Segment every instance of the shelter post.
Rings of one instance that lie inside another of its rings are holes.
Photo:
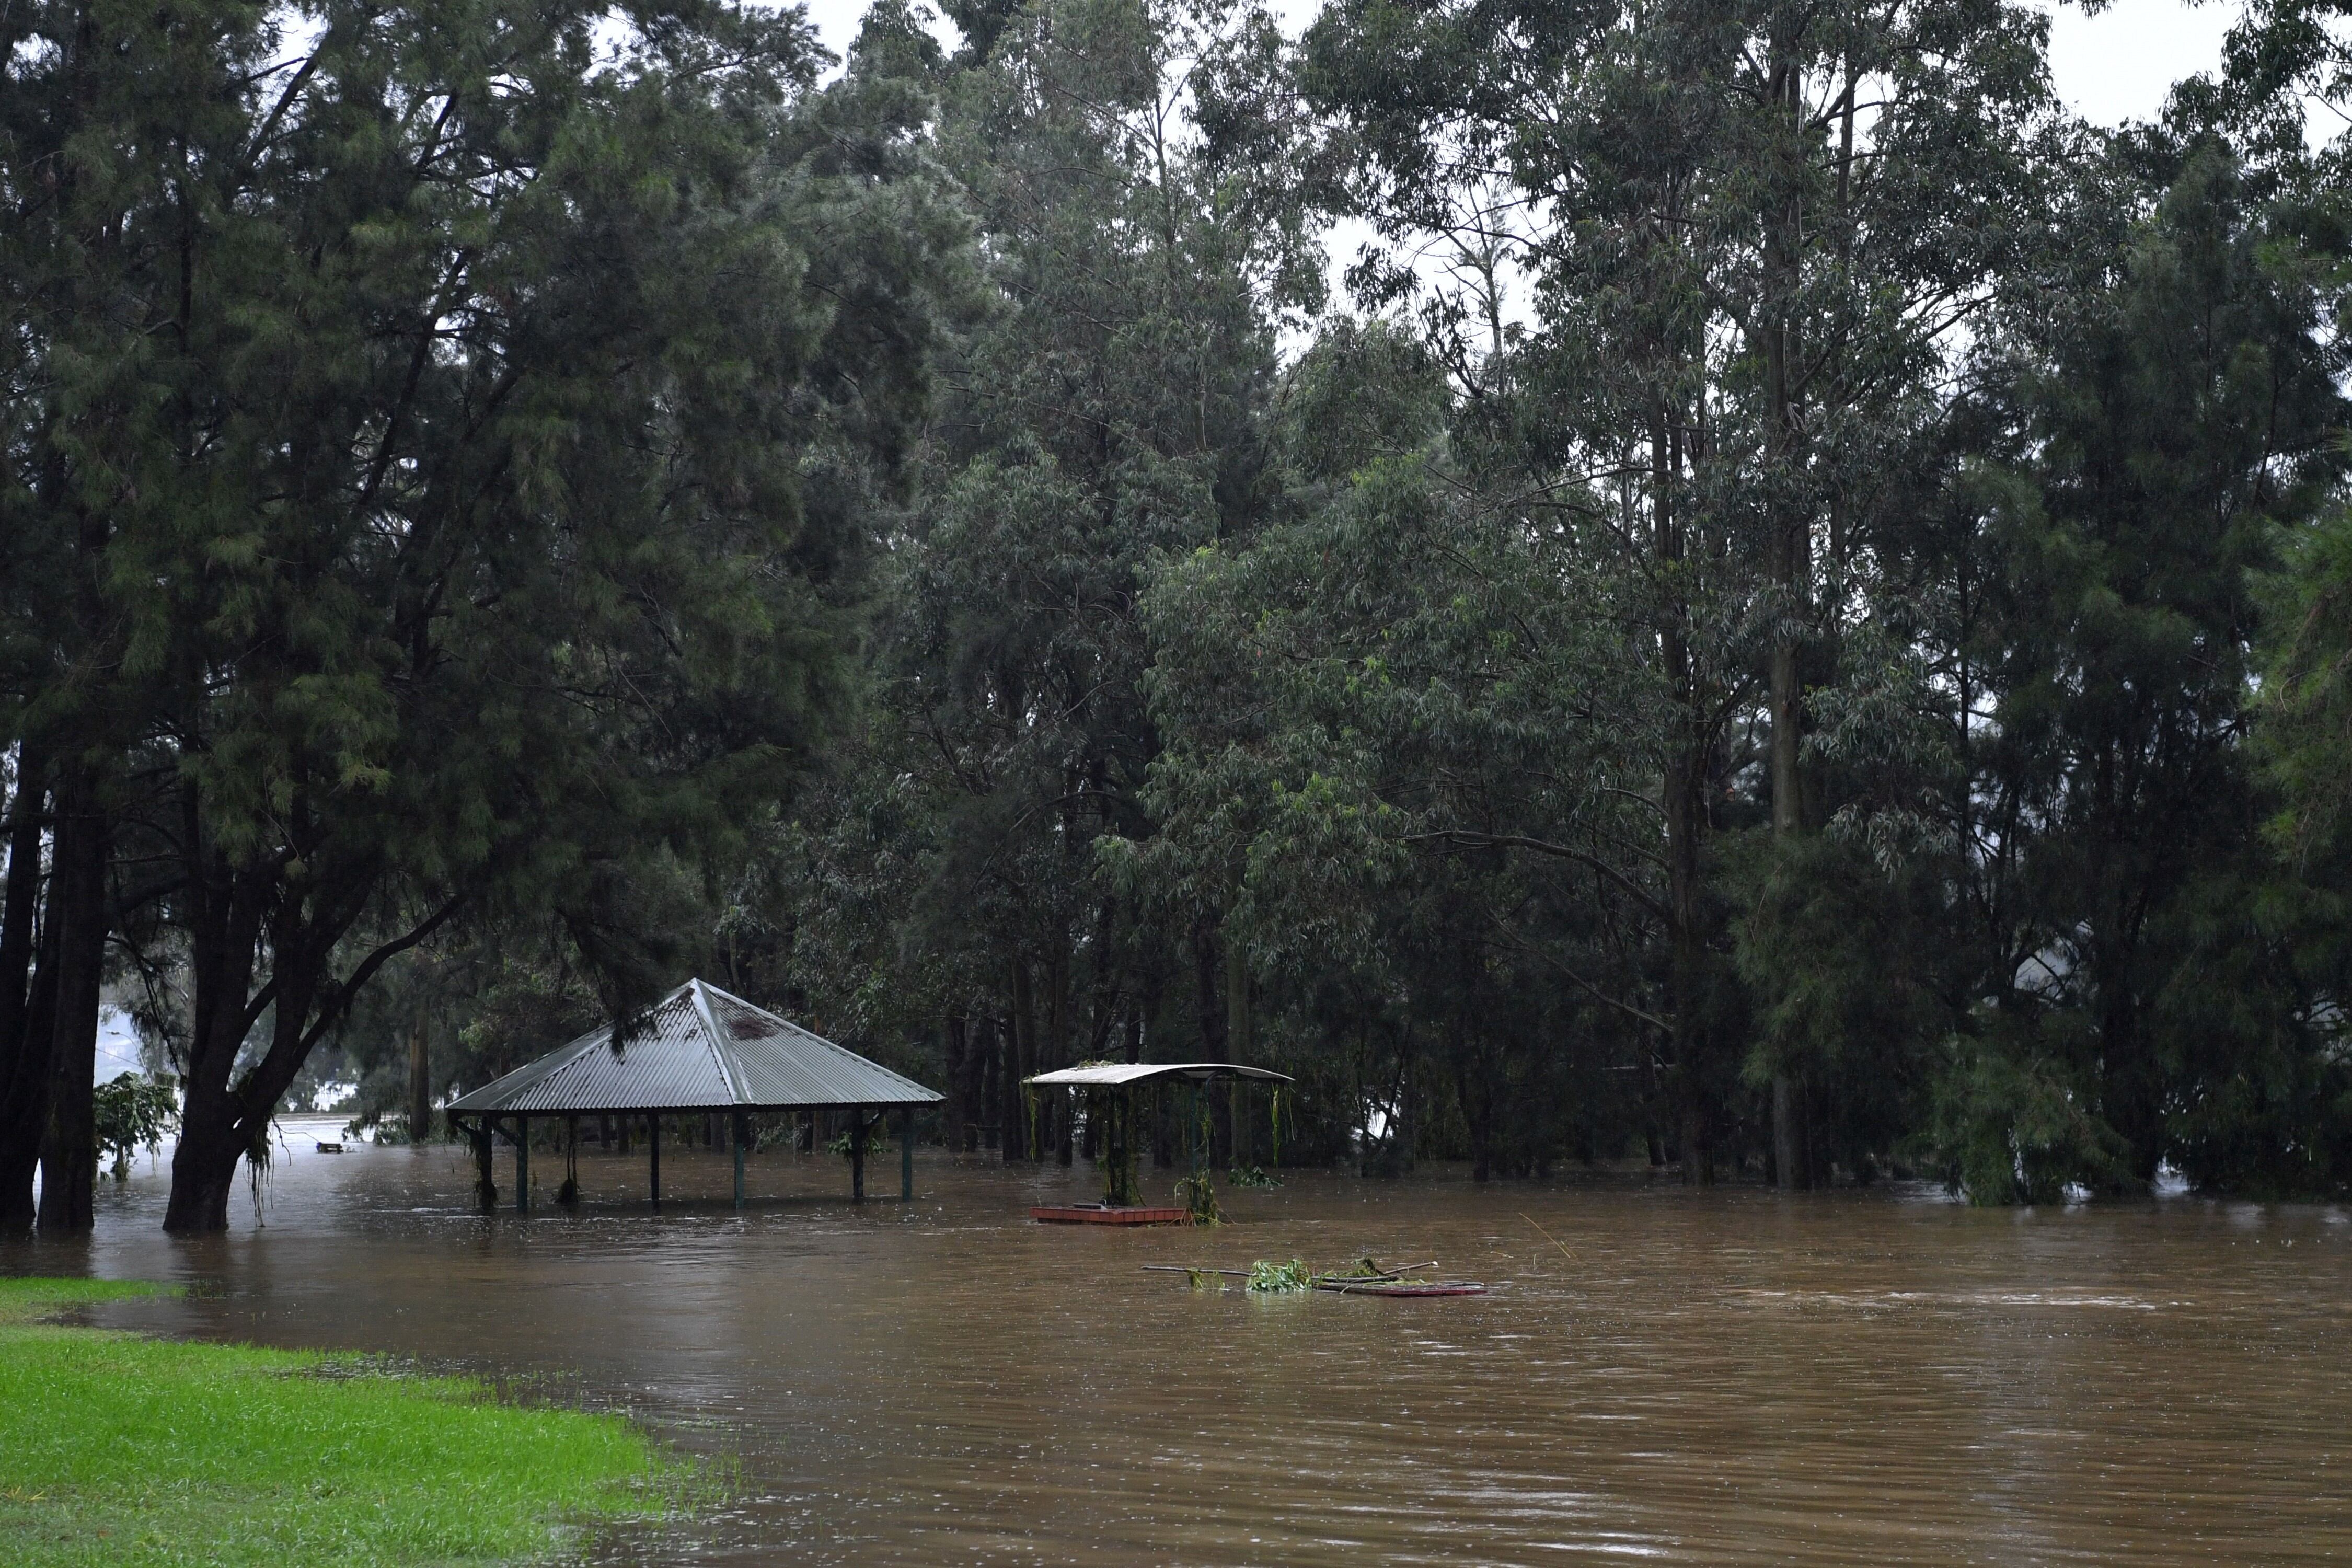
[[[734,1207],[739,1214],[745,1208],[745,1164],[748,1138],[748,1118],[746,1112],[735,1111],[730,1120],[732,1141],[734,1188],[733,1192]]]
[[[867,1124],[864,1108],[856,1107],[852,1109],[851,1146],[853,1203],[862,1203],[864,1198],[865,1178],[865,1146],[867,1135]]]
[[[660,1206],[660,1152],[658,1115],[649,1111],[646,1116],[649,1159],[650,1205],[656,1212]]]
[[[913,1165],[914,1162],[914,1110],[910,1105],[900,1110],[900,1152],[901,1202],[912,1202],[914,1194]]]
[[[573,1114],[566,1117],[566,1161],[565,1180],[558,1194],[557,1202],[575,1208],[579,1202],[578,1157],[580,1142],[580,1118]]]
[[[492,1141],[488,1118],[478,1120],[470,1134],[474,1148],[478,1168],[477,1194],[480,1211],[487,1215],[494,1211],[497,1194],[493,1176],[493,1158]]]
[[[528,1212],[530,1205],[529,1138],[529,1118],[519,1115],[515,1118],[516,1167],[516,1208],[518,1213]]]

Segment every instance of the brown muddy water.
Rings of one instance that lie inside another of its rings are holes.
[[[644,1211],[642,1159],[584,1155],[582,1212],[470,1214],[460,1152],[370,1148],[323,1156],[298,1139],[258,1227],[242,1202],[231,1235],[188,1244],[160,1236],[164,1178],[144,1173],[108,1194],[93,1241],[0,1249],[0,1269],[186,1279],[203,1298],[106,1308],[100,1321],[167,1333],[373,1352],[489,1377],[526,1396],[626,1410],[668,1441],[737,1467],[736,1496],[715,1518],[596,1539],[589,1560],[606,1563],[2255,1563],[2352,1560],[2352,1215],[2344,1210],[2169,1200],[2021,1212],[1969,1211],[1925,1188],[1788,1198],[1753,1190],[1688,1191],[1623,1178],[1481,1187],[1442,1173],[1394,1184],[1295,1173],[1281,1191],[1228,1194],[1228,1227],[1118,1233],[1028,1224],[1030,1202],[1091,1195],[1091,1174],[922,1158],[916,1202],[849,1205],[839,1160],[759,1155],[751,1213],[731,1213],[721,1156],[664,1149],[665,1213]],[[1413,1301],[1201,1291],[1138,1264],[1303,1258],[1326,1268],[1367,1252],[1493,1282],[1486,1298]],[[871,1173],[895,1195],[896,1152]]]

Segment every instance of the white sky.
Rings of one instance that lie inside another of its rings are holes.
[[[2223,37],[2241,14],[2238,5],[2220,3],[2191,7],[2174,0],[2121,0],[2094,18],[2072,5],[2053,6],[2050,60],[2053,79],[2060,96],[2093,123],[2112,127],[2129,120],[2151,120],[2175,80],[2219,68]]]
[[[2217,68],[2222,37],[2240,12],[2230,0],[2193,7],[2175,0],[2118,0],[2097,16],[2087,16],[2074,5],[2053,5],[2050,67],[2059,93],[2091,121],[2106,126],[2153,117],[2175,79]],[[805,0],[824,44],[838,55],[853,41],[866,0]],[[1320,0],[1272,0],[1273,7],[1295,31],[1320,10]]]

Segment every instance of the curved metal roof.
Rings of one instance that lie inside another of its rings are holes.
[[[588,1113],[658,1110],[780,1110],[821,1106],[894,1106],[938,1103],[942,1095],[697,978],[656,1003],[623,1047],[614,1048],[610,1025],[592,1031],[541,1058],[453,1100],[446,1110],[456,1114]]]
[[[1076,1067],[1037,1075],[1024,1081],[1034,1086],[1079,1086],[1113,1087],[1180,1079],[1197,1083],[1223,1079],[1242,1079],[1287,1083],[1295,1081],[1287,1075],[1264,1068],[1227,1063],[1108,1064]]]

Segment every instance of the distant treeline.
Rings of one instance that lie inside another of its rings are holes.
[[[2352,529],[2346,480],[2352,148],[2305,132],[2352,100],[2331,0],[2253,0],[2214,76],[2180,82],[2157,123],[2097,131],[2053,96],[2042,8],[1996,0],[1333,1],[1300,37],[1222,0],[881,0],[837,72],[795,13],[687,0],[635,7],[201,0],[160,10],[25,0],[1,12],[0,710],[8,749],[0,934],[0,1222],[70,1228],[90,1218],[90,1057],[101,994],[125,999],[187,1090],[168,1226],[218,1229],[236,1170],[290,1090],[357,1072],[365,1114],[429,1121],[429,1105],[700,973],[948,1090],[940,1137],[1028,1159],[1021,1078],[1087,1058],[1243,1059],[1297,1076],[1281,1158],[1382,1169],[1464,1157],[1482,1178],[1625,1158],[1801,1187],[1912,1171],[1996,1203],[2144,1188],[2166,1164],[2206,1188],[2289,1195],[2351,1186]],[[1262,1114],[1226,1110],[1220,1154],[1272,1157]],[[1041,1153],[1083,1135],[1045,1115]]]

